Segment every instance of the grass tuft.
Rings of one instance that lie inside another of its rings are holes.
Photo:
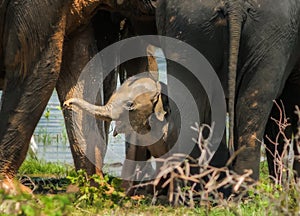
[[[22,175],[46,175],[65,176],[73,172],[74,172],[74,167],[70,165],[66,164],[58,163],[47,162],[44,160],[38,160],[31,158],[27,158],[21,166],[19,170],[19,174]]]

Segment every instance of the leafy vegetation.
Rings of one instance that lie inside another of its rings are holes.
[[[79,170],[76,175],[68,176],[71,183],[79,187],[78,191],[75,195],[77,201],[74,202],[75,206],[85,207],[90,206],[94,206],[103,207],[114,208],[118,206],[122,206],[128,202],[129,198],[125,196],[125,192],[121,189],[120,185],[121,183],[120,179],[114,178],[109,178],[109,176],[105,176],[102,178],[97,175],[88,176],[83,170]]]
[[[0,211],[1,215],[51,215],[55,216],[64,215],[161,215],[257,215],[298,215],[300,211],[299,205],[300,195],[300,189],[295,182],[291,181],[291,184],[285,187],[273,184],[269,179],[264,177],[255,187],[249,189],[248,194],[244,199],[238,202],[224,200],[223,205],[215,205],[211,203],[203,203],[193,208],[185,206],[174,207],[168,204],[159,204],[153,205],[153,196],[143,196],[127,197],[120,187],[121,180],[107,176],[102,179],[98,175],[88,176],[82,169],[76,173],[72,172],[63,165],[43,162],[27,159],[20,170],[24,174],[45,174],[47,170],[58,175],[68,175],[68,183],[78,188],[71,193],[53,194],[37,194],[33,196],[24,194],[16,196],[8,195],[0,192]],[[261,170],[263,174],[262,176],[266,176],[266,166],[263,162]],[[158,199],[167,199],[164,197],[158,197]]]
[[[68,215],[174,215],[210,215],[214,216],[229,215],[253,215],[257,216],[272,215],[300,215],[300,184],[294,181],[293,173],[288,167],[284,167],[280,181],[276,180],[277,184],[270,180],[268,174],[268,170],[266,161],[261,162],[261,180],[254,185],[244,187],[244,197],[239,194],[235,194],[227,199],[218,198],[218,203],[211,197],[194,203],[193,207],[187,202],[183,202],[185,205],[172,206],[168,201],[168,196],[152,196],[154,195],[127,197],[120,186],[121,180],[107,176],[101,179],[98,175],[89,176],[82,170],[75,172],[72,167],[56,163],[48,163],[28,158],[23,164],[19,171],[20,176],[29,175],[50,176],[55,174],[57,182],[41,180],[46,185],[32,183],[37,193],[36,185],[42,188],[46,194],[42,193],[33,195],[24,194],[18,195],[8,195],[0,191],[0,215],[49,215],[53,216]],[[189,184],[182,186],[181,194],[187,194],[192,190]],[[180,173],[184,173],[181,166],[177,166]],[[279,163],[283,163],[285,157],[281,156]],[[237,176],[227,176],[232,180]],[[299,133],[297,138],[299,143]]]

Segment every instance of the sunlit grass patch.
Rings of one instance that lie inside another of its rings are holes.
[[[22,175],[26,174],[27,175],[34,175],[32,174],[41,175],[50,175],[61,176],[65,176],[69,174],[74,171],[74,167],[71,165],[59,163],[47,162],[44,160],[38,160],[30,158],[27,158],[21,166],[19,170],[19,174]]]

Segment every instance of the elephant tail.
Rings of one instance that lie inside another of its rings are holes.
[[[241,35],[242,28],[243,22],[243,10],[242,5],[240,0],[228,0],[226,7],[228,12],[229,34],[229,77],[228,81],[229,93],[229,100],[228,104],[229,114],[229,149],[232,155],[234,149],[234,134],[235,112],[235,102],[236,86],[237,68],[239,51]]]

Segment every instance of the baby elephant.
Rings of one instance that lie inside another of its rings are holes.
[[[120,133],[124,133],[132,149],[136,151],[127,150],[126,154],[126,159],[133,161],[145,161],[152,156],[157,158],[167,153],[172,146],[167,141],[167,134],[171,126],[168,122],[169,111],[167,105],[167,96],[162,93],[162,89],[166,89],[166,85],[156,80],[151,73],[142,73],[126,80],[111,97],[106,105],[102,106],[97,106],[89,103],[79,98],[72,98],[64,102],[64,107],[77,106],[86,111],[97,118],[107,121],[116,121],[116,125],[114,131],[114,135]],[[133,175],[134,169],[124,163],[122,175]],[[147,156],[147,152],[151,154]]]

